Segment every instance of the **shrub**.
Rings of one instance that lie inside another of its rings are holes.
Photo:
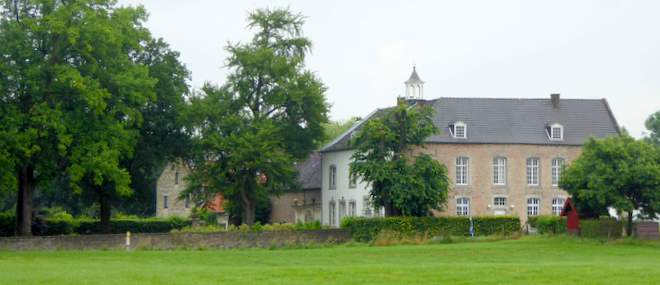
[[[397,217],[376,218],[350,217],[342,220],[342,228],[348,229],[354,240],[362,242],[369,242],[375,240],[379,233],[384,230],[395,232],[409,236],[423,235],[432,236],[466,236],[470,235],[470,222],[468,217]],[[473,217],[474,231],[475,235],[510,235],[520,231],[520,220],[516,217]]]
[[[15,231],[15,217],[14,213],[8,211],[6,212],[0,212],[0,236],[10,236],[14,235]]]
[[[538,216],[534,217],[530,217],[527,222],[533,227],[537,229],[539,234],[559,234],[566,233],[566,218],[558,216]]]
[[[580,233],[582,237],[595,238],[620,238],[622,235],[623,223],[612,218],[603,218],[599,219],[580,220]]]

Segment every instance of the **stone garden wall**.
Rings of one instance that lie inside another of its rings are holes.
[[[83,250],[120,249],[138,249],[217,248],[262,247],[275,247],[298,246],[316,244],[341,243],[348,241],[351,237],[348,231],[339,229],[329,229],[325,230],[285,231],[237,232],[202,233],[174,233],[152,234],[130,234],[130,246],[126,245],[126,234],[62,236],[28,237],[12,237],[0,238],[0,250]]]

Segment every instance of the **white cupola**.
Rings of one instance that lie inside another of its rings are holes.
[[[406,99],[423,99],[423,87],[424,83],[420,78],[416,71],[416,66],[413,66],[413,70],[412,73],[407,81],[405,81],[406,91]]]

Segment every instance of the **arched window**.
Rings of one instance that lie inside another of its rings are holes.
[[[337,169],[335,165],[331,165],[329,169],[329,189],[332,190],[336,189],[336,183]]]
[[[348,204],[348,216],[353,217],[357,216],[356,215],[356,202],[354,200],[350,200]]]
[[[528,216],[535,216],[539,215],[540,203],[540,199],[538,198],[528,198],[527,201],[527,212]]]
[[[528,158],[527,161],[527,185],[532,186],[538,186],[539,184],[539,167],[540,163],[538,158]]]
[[[563,198],[554,198],[552,201],[552,211],[554,215],[558,216],[560,215],[562,210],[563,210],[563,206],[565,202],[565,199]]]
[[[346,203],[342,198],[339,203],[339,217],[338,222],[340,222],[340,224],[342,220],[346,215]]]
[[[349,169],[349,185],[348,185],[350,189],[356,188],[357,182],[357,175],[351,171]]]
[[[336,211],[335,202],[333,201],[332,200],[329,204],[329,212],[328,210],[329,216],[329,223],[331,226],[335,226],[336,224]]]
[[[362,204],[364,215],[364,216],[369,217],[373,216],[372,215],[372,207],[369,196],[365,196],[363,199],[363,204]]]
[[[469,215],[470,211],[470,199],[466,197],[461,197],[456,199],[456,212],[458,216],[465,216]]]
[[[505,185],[506,183],[506,158],[500,157],[496,157],[493,161],[493,184],[496,185]]]
[[[558,186],[561,175],[564,165],[564,159],[560,158],[556,158],[552,160],[552,186]]]
[[[469,158],[465,157],[458,157],[456,160],[456,185],[467,185],[468,183],[469,171]]]

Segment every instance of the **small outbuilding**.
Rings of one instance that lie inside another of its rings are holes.
[[[579,217],[578,212],[571,198],[569,196],[566,200],[563,206],[560,216],[564,216],[567,217],[567,232],[573,234],[579,234],[580,230],[579,221]]]

